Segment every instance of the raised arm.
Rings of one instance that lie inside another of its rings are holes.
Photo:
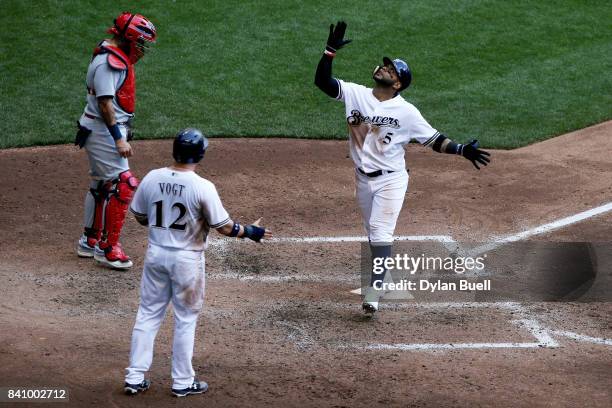
[[[346,29],[346,23],[340,20],[335,27],[332,23],[330,26],[329,34],[325,50],[317,67],[315,78],[315,85],[329,96],[335,98],[339,95],[339,84],[337,79],[332,76],[332,62],[338,50],[347,44],[351,42],[351,40],[344,40],[344,36]]]

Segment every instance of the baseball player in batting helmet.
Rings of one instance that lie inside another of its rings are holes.
[[[151,383],[144,377],[152,362],[154,339],[164,317],[167,306],[172,300],[175,320],[172,359],[172,394],[178,397],[204,393],[208,388],[207,383],[196,379],[192,364],[195,330],[198,316],[204,301],[205,275],[205,264],[204,251],[207,245],[207,238],[211,228],[228,237],[248,238],[257,242],[272,235],[268,229],[259,226],[257,222],[244,226],[230,218],[221,201],[214,184],[194,173],[208,146],[208,141],[198,129],[186,128],[177,133],[173,145],[174,163],[168,167],[153,170],[144,177],[129,208],[139,223],[149,228],[148,248],[144,264],[141,289],[141,299],[132,336],[130,361],[125,380],[124,390],[128,395],[137,394],[148,389]]]
[[[354,163],[357,198],[370,244],[372,261],[391,257],[394,231],[408,185],[409,177],[404,158],[404,148],[410,141],[416,141],[438,152],[466,157],[478,170],[480,165],[486,166],[490,161],[488,152],[478,149],[478,142],[474,140],[467,144],[456,143],[430,125],[423,117],[417,108],[400,95],[412,83],[412,73],[407,63],[400,59],[382,58],[382,65],[377,66],[373,72],[374,87],[372,88],[334,78],[332,74],[332,63],[338,51],[352,41],[344,39],[347,24],[342,21],[330,26],[327,43],[316,71],[315,84],[329,96],[344,103],[346,120],[348,125],[350,154]],[[377,312],[381,292],[380,287],[386,272],[375,273],[373,266],[369,286],[362,291],[364,295],[362,307],[367,314]]]
[[[134,65],[145,53],[149,45],[156,41],[156,28],[147,18],[139,14],[124,12],[116,18],[112,27],[107,31],[114,36],[99,43],[95,49],[86,74],[87,102],[84,112],[77,123],[78,129],[75,143],[86,150],[89,159],[91,183],[85,199],[84,232],[77,245],[77,256],[92,258],[110,268],[125,269],[132,267],[132,262],[122,249],[119,238],[130,201],[138,184],[138,180],[129,168],[128,159],[133,153],[129,140],[132,134],[131,125],[136,103],[135,94],[136,79]]]

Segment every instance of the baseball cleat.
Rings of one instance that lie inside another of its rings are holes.
[[[362,305],[362,307],[363,311],[367,314],[373,314],[378,311],[378,302],[364,302]]]
[[[90,258],[94,257],[94,253],[97,242],[96,238],[89,238],[84,235],[82,235],[79,240],[77,246],[77,256],[85,258]]]
[[[195,379],[191,386],[183,389],[176,389],[172,388],[172,394],[177,397],[185,397],[192,394],[202,394],[208,390],[208,384],[203,381],[199,381]]]
[[[100,242],[95,246],[94,253],[94,259],[105,266],[115,269],[127,269],[132,268],[133,264],[129,257],[124,253],[120,244],[112,246],[105,242]]]
[[[376,290],[372,287],[368,287],[365,291],[362,307],[365,313],[374,314],[379,308],[379,302],[382,297],[383,293],[380,291]]]
[[[149,389],[150,385],[150,381],[148,380],[143,380],[141,383],[137,384],[130,384],[126,382],[124,386],[124,390],[125,394],[130,395],[135,395],[139,393],[143,392]]]

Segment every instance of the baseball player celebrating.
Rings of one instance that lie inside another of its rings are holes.
[[[108,31],[114,37],[103,41],[94,49],[93,56],[88,68],[86,80],[88,94],[86,107],[77,124],[79,128],[75,143],[85,148],[89,158],[91,182],[89,190],[86,194],[84,208],[84,233],[77,244],[77,254],[81,257],[90,257],[110,268],[125,269],[132,267],[132,262],[122,249],[119,238],[130,201],[139,181],[129,170],[128,159],[132,154],[132,149],[128,141],[131,137],[130,123],[134,115],[136,83],[134,65],[144,54],[148,45],[156,41],[156,27],[142,15],[125,12],[115,19],[113,26]]]
[[[332,63],[337,51],[352,40],[344,40],[346,24],[339,21],[336,26],[331,25],[326,47],[316,70],[315,85],[329,96],[345,103],[346,119],[348,124],[350,153],[355,166],[356,192],[365,227],[370,243],[372,258],[386,258],[391,256],[394,229],[404,200],[409,178],[404,159],[404,146],[413,140],[430,147],[437,152],[461,155],[471,161],[477,169],[489,163],[489,153],[479,149],[476,139],[467,145],[456,143],[432,127],[423,117],[417,108],[399,94],[410,85],[412,75],[408,64],[402,60],[384,57],[382,66],[378,66],[373,70],[374,89],[332,77]],[[374,281],[384,279],[384,272],[378,276],[372,272],[370,287],[366,290],[362,307],[366,313],[376,313],[381,294],[372,287]]]
[[[203,393],[209,388],[206,382],[196,380],[192,364],[195,329],[199,312],[203,306],[205,282],[205,263],[204,252],[210,228],[230,237],[247,238],[257,242],[272,236],[270,231],[258,226],[258,222],[244,227],[231,219],[222,204],[214,185],[209,181],[198,176],[195,171],[198,162],[203,158],[208,142],[198,129],[184,129],[176,135],[173,147],[173,155],[175,162],[172,166],[151,171],[145,176],[137,190],[130,208],[139,223],[149,227],[149,244],[145,260],[141,286],[141,299],[132,336],[130,362],[125,379],[124,391],[128,394],[136,394],[149,388],[150,382],[143,377],[152,362],[154,340],[165,314],[168,303],[172,300],[175,322],[172,356],[172,393],[178,397]]]

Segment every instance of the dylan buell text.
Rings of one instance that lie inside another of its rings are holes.
[[[374,280],[373,285],[374,289],[387,292],[392,291],[424,291],[434,293],[434,292],[457,291],[490,291],[491,287],[491,280],[484,280],[476,282],[465,279],[459,280],[455,282],[445,282],[440,280],[432,281],[426,279],[412,280],[403,279],[398,282],[384,282],[381,280]]]

